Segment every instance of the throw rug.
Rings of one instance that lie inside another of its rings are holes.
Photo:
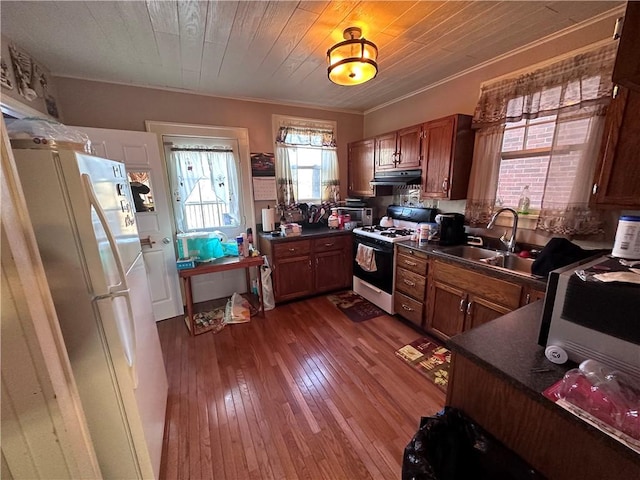
[[[223,306],[210,311],[202,312],[194,314],[194,324],[196,329],[196,333],[203,333],[206,331],[212,331],[216,333],[222,330],[225,326],[225,306]]]
[[[437,386],[441,390],[446,394],[451,357],[451,352],[440,343],[432,338],[428,337],[423,337],[402,347],[394,352],[397,356],[410,366],[425,376]]]
[[[335,306],[353,322],[362,322],[385,314],[387,313],[361,296],[352,291],[348,291],[326,296]]]

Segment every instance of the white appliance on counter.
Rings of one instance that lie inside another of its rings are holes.
[[[387,214],[384,218],[385,226],[377,225],[354,228],[353,291],[357,293],[388,313],[394,314],[393,288],[394,274],[394,243],[410,240],[420,222],[433,222],[437,213],[437,209],[414,207],[405,207],[392,205],[387,208]],[[371,269],[358,263],[358,249],[362,247],[373,250],[373,255],[375,259],[375,269]]]
[[[12,141],[15,159],[41,256],[88,426],[103,476],[117,479],[158,478],[163,437],[167,394],[167,380],[136,225],[133,202],[124,164],[71,150],[23,149],[24,141]]]

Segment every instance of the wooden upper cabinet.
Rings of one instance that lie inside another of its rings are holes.
[[[421,143],[421,134],[422,130],[421,125],[416,125],[393,132],[382,135],[375,138],[376,145],[375,156],[376,156],[375,167],[376,171],[416,169],[420,167]]]
[[[612,101],[608,108],[599,162],[596,168],[594,183],[592,191],[592,202],[599,205],[619,207],[640,207],[640,164],[638,150],[640,135],[640,92],[633,91],[620,87],[618,95]]]
[[[379,136],[375,138],[375,170],[378,171],[395,169],[396,165],[396,141],[397,137],[396,132],[392,132]]]
[[[420,167],[421,151],[421,144],[422,128],[420,124],[400,130],[397,133],[396,169],[415,169]]]
[[[465,115],[454,115],[422,124],[423,136],[421,145],[422,151],[422,190],[421,194],[423,198],[439,198],[453,200],[465,199],[467,195],[467,190],[472,161],[474,133],[471,129],[471,116]]]
[[[633,90],[640,92],[640,50],[640,2],[630,0],[627,4],[622,32],[617,52],[612,78],[614,83],[618,84]]]
[[[374,196],[374,190],[370,183],[374,175],[374,161],[375,143],[374,139],[367,139],[348,144],[348,196]]]

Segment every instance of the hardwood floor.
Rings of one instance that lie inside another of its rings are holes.
[[[280,306],[266,313],[266,319],[256,315],[249,323],[229,325],[217,334],[210,332],[194,337],[189,336],[182,318],[169,319],[158,324],[169,382],[167,417],[160,475],[162,479],[400,479],[403,449],[417,430],[421,416],[433,415],[443,407],[445,396],[438,388],[395,356],[393,351],[423,335],[388,315],[354,324],[323,296]]]

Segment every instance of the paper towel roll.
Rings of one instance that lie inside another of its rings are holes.
[[[275,209],[262,209],[262,230],[265,232],[269,232],[275,230]]]

